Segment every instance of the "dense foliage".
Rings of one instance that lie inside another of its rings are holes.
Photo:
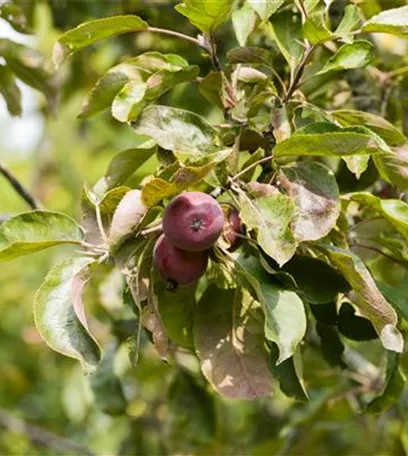
[[[23,113],[19,80],[43,94],[41,106],[46,125],[38,156],[35,198],[3,166],[0,170],[33,210],[3,217],[0,227],[0,261],[8,268],[44,269],[53,264],[33,300],[36,330],[51,349],[80,361],[86,380],[72,367],[65,390],[65,411],[74,428],[69,434],[98,452],[109,450],[118,454],[237,454],[321,454],[335,450],[340,454],[401,454],[408,449],[406,374],[408,231],[407,61],[408,9],[405,1],[279,0],[201,0],[133,2],[72,2],[66,6],[14,0],[0,5],[0,16],[20,33],[36,33],[38,50],[8,39],[0,39],[0,89],[12,117]],[[207,211],[194,220],[191,233],[183,232],[182,216],[204,198]],[[57,259],[35,252],[61,245]],[[196,233],[217,220],[215,229],[196,240]],[[52,369],[68,369],[63,361],[52,358]],[[187,201],[179,213],[174,209],[181,195]],[[49,445],[49,439],[38,440],[27,432],[34,444]],[[4,202],[3,213],[21,209]],[[44,410],[43,421],[51,420],[52,410]],[[17,305],[25,304],[28,293],[22,293]],[[39,381],[49,381],[48,372],[41,372]],[[101,435],[111,425],[114,436]],[[376,416],[387,412],[385,424]],[[38,343],[33,332],[25,338]],[[5,452],[14,446],[3,441]],[[82,431],[88,424],[93,436]]]

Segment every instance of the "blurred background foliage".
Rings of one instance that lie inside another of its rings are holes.
[[[66,255],[67,249],[59,248],[49,252],[36,254],[31,260],[18,259],[2,267],[0,277],[0,455],[60,455],[83,454],[118,455],[210,454],[291,455],[404,455],[408,449],[408,391],[403,394],[398,404],[382,416],[360,415],[360,405],[350,389],[350,382],[355,382],[355,388],[375,389],[385,360],[381,360],[379,342],[349,343],[355,350],[348,354],[348,361],[356,365],[360,378],[349,379],[315,354],[320,348],[311,344],[304,351],[304,375],[310,397],[308,404],[296,404],[277,391],[273,398],[256,402],[226,401],[212,394],[198,376],[193,378],[188,372],[197,369],[196,361],[186,354],[180,362],[190,369],[185,371],[162,362],[153,348],[145,341],[137,369],[131,369],[122,343],[114,359],[107,358],[102,368],[122,378],[120,385],[111,374],[96,383],[84,378],[78,364],[47,349],[34,328],[31,307],[34,294],[50,267]],[[76,54],[58,73],[56,84],[62,87],[57,106],[50,110],[44,95],[19,82],[22,92],[23,112],[20,118],[11,118],[4,102],[0,99],[0,158],[31,188],[48,209],[61,211],[78,218],[80,193],[84,181],[93,184],[103,175],[111,156],[136,144],[134,134],[106,113],[87,119],[77,119],[85,95],[101,74],[120,61],[148,50],[177,53],[193,64],[199,63],[206,75],[212,63],[192,45],[176,39],[143,32],[106,41]],[[16,0],[1,4],[0,37],[27,44],[45,56],[44,69],[51,72],[51,50],[60,33],[90,19],[126,13],[137,14],[154,26],[168,28],[192,35],[197,32],[174,10],[175,0],[62,0],[38,1]],[[101,269],[100,279],[88,288],[86,299],[94,335],[114,353],[126,334],[127,313],[120,296],[121,283],[117,276]],[[196,84],[184,84],[167,94],[162,103],[193,110],[216,122],[222,114],[201,97]],[[354,71],[349,74],[349,89],[355,87],[354,102],[378,112],[381,102],[381,88],[370,73]],[[386,35],[375,37],[378,48],[378,60],[386,71],[408,64],[407,41]],[[408,132],[408,78],[402,76],[387,95],[386,117]],[[326,107],[329,99],[340,103],[342,94],[333,81],[318,81],[318,86],[305,87],[305,92],[313,93],[314,102]],[[0,209],[4,214],[27,210],[5,180],[0,179]],[[358,3],[368,18],[384,9],[407,4],[402,0],[363,0]],[[226,24],[218,31],[219,54],[223,55],[237,44],[230,25]],[[153,158],[131,179],[133,185],[155,170],[156,164]],[[331,5],[332,21],[344,6],[345,1],[337,0]],[[356,188],[351,174],[344,169],[343,186]],[[375,266],[386,275],[391,266],[382,260]],[[265,33],[261,42],[253,44],[274,46]],[[405,278],[393,275],[389,280],[403,284]],[[14,9],[5,13],[5,5]],[[276,61],[277,68],[285,63]]]

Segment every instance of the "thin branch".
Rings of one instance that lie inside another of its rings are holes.
[[[33,209],[39,209],[40,205],[36,198],[32,194],[17,178],[14,174],[1,163],[0,164],[0,173],[7,179],[10,184],[23,200]]]
[[[163,230],[162,224],[160,222],[160,225],[154,226],[141,231],[140,233],[142,236],[146,236],[148,235],[162,232]]]
[[[102,217],[100,207],[99,205],[96,205],[95,209],[96,217],[97,224],[102,238],[106,246],[107,244],[108,246],[108,238],[103,225]]]
[[[263,157],[263,158],[253,163],[247,167],[231,178],[232,181],[234,181],[249,171],[257,166],[272,160],[272,157],[270,156],[266,156],[268,157]]]
[[[310,60],[315,49],[315,45],[311,45],[307,44],[306,48],[302,58],[295,72],[295,74],[286,94],[282,101],[285,105],[291,98],[293,94],[297,89],[306,66]]]
[[[308,13],[304,3],[304,0],[298,0],[298,2],[299,8],[302,14],[304,22],[308,17]]]
[[[0,427],[4,428],[14,433],[26,435],[32,442],[47,448],[51,449],[56,452],[69,455],[76,454],[87,456],[93,456],[93,453],[88,449],[66,438],[62,437],[36,426],[27,423],[21,419],[15,417],[10,414],[4,409],[0,409]]]
[[[154,33],[164,34],[188,41],[205,50],[208,52],[208,49],[204,46],[202,44],[198,39],[178,32],[171,30],[154,27],[149,27],[148,26],[147,31]]]

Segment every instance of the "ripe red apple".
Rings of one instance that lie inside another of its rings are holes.
[[[163,219],[163,230],[170,243],[177,248],[187,251],[197,252],[206,250],[213,246],[222,232],[224,224],[224,215],[221,207],[216,200],[209,195],[201,192],[186,192],[177,196],[170,202],[165,211]]]
[[[237,244],[240,239],[238,235],[243,233],[243,228],[239,213],[237,209],[231,206],[227,206],[224,210],[225,216],[225,221],[223,235],[232,248]]]
[[[173,282],[179,285],[184,285],[192,283],[196,281],[205,273],[208,262],[208,256],[207,252],[187,252],[174,247],[169,241],[165,235],[161,235],[155,245],[153,254],[155,266],[164,280]]]

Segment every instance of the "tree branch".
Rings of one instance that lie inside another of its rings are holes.
[[[0,427],[4,428],[14,433],[27,435],[33,443],[52,449],[57,452],[69,455],[78,454],[86,456],[94,456],[94,454],[89,450],[68,439],[62,437],[36,426],[27,423],[23,420],[15,417],[10,414],[4,409],[0,409]]]
[[[315,46],[308,44],[306,48],[302,58],[296,70],[292,81],[287,91],[287,92],[282,101],[283,104],[286,104],[291,98],[293,94],[299,86],[299,83],[304,72],[305,68],[309,61],[315,49]]]
[[[31,193],[28,189],[24,187],[22,183],[18,180],[16,176],[14,176],[10,170],[5,167],[1,162],[0,165],[0,173],[8,180],[10,184],[23,200],[33,209],[39,209],[39,203],[35,197]]]
[[[198,39],[178,32],[166,29],[159,28],[155,27],[149,27],[148,26],[147,31],[154,33],[158,33],[167,35],[171,36],[188,41],[194,44],[207,51],[208,53],[208,49],[204,46],[202,44]]]

